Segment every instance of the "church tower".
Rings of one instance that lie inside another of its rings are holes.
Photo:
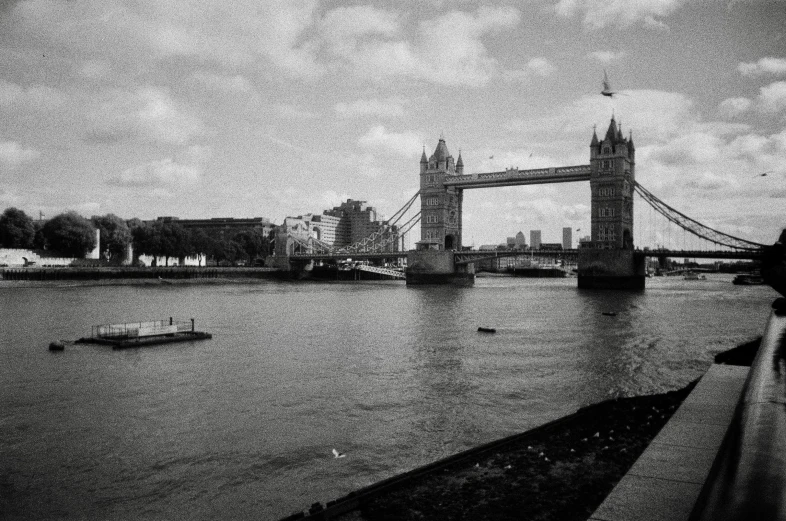
[[[461,249],[461,207],[462,191],[452,187],[444,187],[445,176],[460,175],[463,171],[463,162],[460,154],[456,163],[447,148],[444,137],[440,137],[438,144],[433,154],[428,159],[424,149],[420,161],[421,239],[417,244],[417,250],[443,250],[448,251]]]
[[[591,196],[591,248],[633,250],[633,189],[635,178],[635,150],[631,134],[627,140],[623,135],[613,116],[604,138],[600,141],[594,131],[590,147],[590,156],[591,176],[590,180]]]

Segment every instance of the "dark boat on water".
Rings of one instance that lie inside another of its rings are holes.
[[[733,279],[732,283],[736,285],[763,285],[764,281],[762,277],[757,275],[743,274],[737,276]]]

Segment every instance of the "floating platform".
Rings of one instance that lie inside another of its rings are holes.
[[[99,338],[87,337],[78,339],[76,343],[89,343],[94,344],[109,345],[116,348],[126,348],[141,347],[171,343],[199,340],[212,339],[211,333],[196,331],[182,332],[166,335],[121,339]]]
[[[157,321],[102,325],[92,327],[91,336],[78,339],[76,343],[85,343],[107,345],[117,348],[126,348],[141,347],[188,341],[211,339],[213,335],[209,333],[195,330],[193,318],[190,322],[180,321],[176,322],[171,318],[167,321],[163,320]]]

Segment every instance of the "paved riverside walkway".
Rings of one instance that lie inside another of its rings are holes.
[[[711,367],[645,451],[591,517],[589,521],[687,521],[696,502],[729,426],[750,368],[716,364]]]

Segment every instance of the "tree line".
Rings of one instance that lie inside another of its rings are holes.
[[[119,264],[124,260],[127,247],[132,244],[135,258],[141,255],[164,257],[168,266],[170,258],[198,257],[199,265],[205,265],[208,260],[233,265],[240,263],[254,264],[272,253],[272,236],[268,236],[258,229],[250,228],[239,231],[228,238],[215,238],[202,229],[187,229],[174,221],[156,221],[149,223],[136,218],[125,220],[113,214],[92,217],[87,219],[72,211],[62,213],[45,222],[35,221],[22,210],[12,207],[6,209],[0,216],[0,247],[50,250],[69,257],[83,257],[96,247],[95,229],[99,229],[101,257],[111,264]]]

